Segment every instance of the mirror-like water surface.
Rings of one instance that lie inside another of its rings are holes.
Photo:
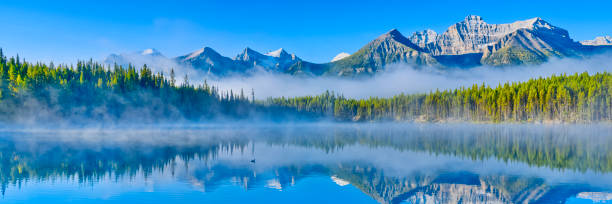
[[[611,125],[572,125],[554,126],[532,125],[479,125],[457,124],[452,125],[376,124],[305,124],[297,125],[208,126],[101,130],[5,130],[0,133],[0,181],[3,203],[63,203],[67,202],[100,203],[129,201],[138,203],[267,202],[308,203],[575,203],[612,203],[612,129]]]

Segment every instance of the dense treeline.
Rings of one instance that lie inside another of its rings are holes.
[[[451,90],[431,92],[427,94],[403,94],[388,98],[351,99],[329,92],[316,96],[289,98],[271,98],[262,103],[254,103],[254,95],[247,96],[242,89],[238,94],[232,91],[222,92],[217,88],[208,84],[192,85],[186,75],[182,84],[177,84],[173,71],[168,78],[161,73],[154,73],[146,65],[138,69],[133,66],[123,67],[117,66],[107,67],[92,61],[81,61],[75,65],[59,65],[25,62],[16,57],[7,58],[0,52],[0,121],[30,121],[34,122],[68,120],[73,122],[129,120],[139,122],[151,122],[185,120],[194,121],[245,118],[264,118],[277,120],[296,119],[311,119],[315,117],[331,117],[341,121],[382,121],[387,120],[410,121],[519,121],[536,122],[549,121],[572,122],[609,121],[612,117],[612,98],[610,92],[612,77],[610,73],[561,75],[535,79],[519,83],[505,83],[492,88],[483,84]]]
[[[185,119],[189,120],[218,119],[223,117],[238,118],[246,117],[257,108],[243,91],[239,93],[228,92],[223,93],[216,88],[205,83],[201,85],[190,85],[186,75],[183,83],[177,84],[173,71],[168,78],[161,73],[155,74],[145,65],[140,69],[130,66],[126,68],[116,66],[109,68],[91,61],[86,62],[80,61],[75,66],[61,65],[57,66],[38,63],[34,64],[19,60],[19,56],[8,59],[0,52],[0,110],[2,121],[53,121],[59,119],[68,119],[74,122],[80,122],[84,120],[102,121],[135,120],[141,122],[156,122],[154,121]]]
[[[450,90],[431,92],[427,94],[403,94],[388,98],[349,99],[342,96],[327,92],[318,96],[267,99],[267,103],[287,107],[292,107],[302,111],[306,111],[316,113],[322,116],[329,116],[344,121],[368,121],[391,120],[426,121],[447,121],[452,120],[475,121],[519,121],[536,122],[549,121],[572,122],[605,121],[612,119],[612,99],[610,91],[612,84],[612,76],[609,72],[590,75],[586,72],[580,74],[553,76],[546,78],[533,79],[526,82],[501,84],[494,88],[484,85],[476,85]]]

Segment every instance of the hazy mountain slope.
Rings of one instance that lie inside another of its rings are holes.
[[[264,54],[262,54],[256,51],[249,48],[245,48],[243,52],[236,56],[234,59],[236,62],[241,64],[246,67],[260,67],[267,71],[278,72],[283,73],[287,72],[289,68],[301,60],[293,54],[289,54],[283,48]]]
[[[384,70],[385,65],[396,63],[405,63],[419,65],[434,65],[438,63],[430,54],[423,52],[423,50],[414,44],[397,30],[393,29],[369,43],[353,54],[349,56],[328,64],[329,68],[325,74],[343,76],[371,75]]]
[[[612,38],[608,36],[578,43],[571,39],[567,30],[557,27],[539,18],[535,18],[504,24],[487,24],[481,16],[469,15],[462,21],[449,26],[441,35],[432,30],[426,30],[414,33],[408,38],[402,35],[398,30],[394,29],[378,37],[350,55],[343,53],[335,57],[331,62],[319,64],[302,60],[294,54],[289,54],[283,48],[264,54],[248,48],[232,59],[225,57],[208,47],[174,59],[178,66],[186,65],[218,76],[224,76],[230,74],[248,74],[260,69],[267,72],[306,76],[344,76],[348,77],[369,76],[384,71],[387,65],[399,63],[406,64],[416,68],[423,66],[432,66],[438,68],[468,68],[483,65],[497,66],[544,63],[551,58],[583,57],[612,50]],[[111,55],[104,61],[108,64],[116,63],[120,65],[150,63],[168,65],[168,59],[152,48],[139,53]]]
[[[142,66],[144,63],[149,65],[158,63],[160,61],[168,59],[160,52],[153,48],[149,48],[142,51],[129,53],[111,54],[104,59],[104,64],[108,64],[112,65],[116,64],[122,66],[126,66],[130,64],[137,66]]]
[[[526,64],[540,63],[547,60],[551,57],[574,57],[583,55],[583,49],[582,45],[572,40],[569,36],[568,31],[550,26],[546,22],[540,20],[538,24],[546,26],[539,26],[532,29],[520,29],[506,36],[493,45],[488,47],[484,52],[482,60],[483,64],[493,65]]]
[[[285,73],[293,75],[302,76],[320,76],[326,73],[330,68],[330,64],[318,64],[300,60],[295,63],[288,68]]]
[[[593,40],[588,40],[580,42],[581,43],[583,48],[583,52],[587,55],[592,54],[598,54],[604,52],[608,52],[612,51],[612,37],[608,36],[599,36],[601,37],[597,37]]]
[[[104,59],[103,64],[114,66],[116,65],[119,66],[127,67],[131,65],[135,67],[141,67],[146,64],[153,72],[157,73],[161,72],[167,74],[173,69],[180,69],[181,65],[175,61],[163,55],[162,53],[155,49],[150,48],[142,51],[137,52],[116,54],[111,54]],[[177,70],[179,74],[185,74],[184,70]]]
[[[507,24],[487,24],[482,17],[471,15],[462,21],[451,26],[441,36],[430,30],[413,33],[410,40],[437,58],[444,64],[456,64],[461,67],[466,66],[475,66],[481,64],[493,65],[497,66],[504,65],[541,63],[552,57],[564,57],[581,56],[585,50],[582,45],[570,39],[568,31],[552,25],[539,17]],[[476,61],[478,54],[481,54],[481,59]]]
[[[201,49],[193,52],[189,54],[177,57],[174,59],[178,62],[185,65],[188,65],[196,69],[202,70],[209,74],[212,74],[220,76],[235,74],[240,74],[246,72],[248,68],[242,65],[227,57],[223,56],[208,46]]]

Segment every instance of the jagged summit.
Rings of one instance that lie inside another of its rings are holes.
[[[234,60],[247,61],[249,61],[261,58],[265,58],[266,55],[260,53],[254,50],[249,47],[246,47],[242,52],[235,57],[234,56]]]
[[[435,31],[430,29],[426,29],[426,30],[414,32],[410,38],[411,42],[415,43],[416,45],[420,47],[425,47],[427,43],[428,44],[433,42],[437,40],[438,35]]]
[[[484,23],[484,19],[480,16],[476,15],[470,15],[466,16],[463,22],[470,23]]]
[[[396,29],[392,29],[364,46],[352,55],[343,58],[329,63],[331,68],[328,72],[342,76],[371,75],[383,71],[386,65],[394,63],[403,63],[419,65],[436,64],[435,60],[427,53],[422,52],[422,49],[413,43]]]
[[[176,58],[180,58],[183,61],[190,60],[198,58],[205,56],[221,56],[220,54],[210,47],[206,47],[206,46],[202,48],[192,52],[190,54],[178,57]]]
[[[400,33],[397,29],[393,29],[380,36],[375,40],[371,43],[378,43],[394,41],[412,49],[419,50],[421,49],[417,46],[406,37]]]
[[[243,50],[243,53],[247,53],[251,52],[256,53],[260,53],[256,51],[247,46],[247,48],[246,46]]]
[[[517,29],[524,28],[532,28],[537,26],[546,27],[551,27],[552,25],[545,21],[541,18],[539,17],[535,17],[530,19],[504,24],[489,24],[485,21],[483,17],[475,15],[469,15],[465,17],[464,21],[462,21],[455,24],[461,24],[473,26],[485,26],[489,25],[490,26],[495,26],[508,27],[515,30]]]
[[[372,75],[385,70],[386,65],[404,63],[414,67],[427,66],[446,68],[452,67],[465,68],[483,65],[501,66],[505,65],[532,64],[542,63],[552,57],[582,57],[592,54],[604,52],[612,49],[612,37],[608,36],[585,41],[578,43],[571,39],[568,31],[553,25],[539,17],[502,24],[488,24],[483,17],[476,15],[468,15],[463,20],[451,25],[442,34],[429,29],[412,33],[409,37],[405,36],[397,29],[392,29],[377,37],[352,54],[341,53],[334,57],[331,62],[318,64],[305,61],[288,52],[282,48],[269,52],[261,53],[247,47],[232,59],[222,56],[211,48],[205,47],[185,55],[174,58],[175,62],[185,64],[220,75],[230,72],[247,72],[254,68],[270,71],[290,74],[347,76]],[[163,56],[156,49],[147,49],[141,52],[127,53],[130,55],[110,55],[106,61],[118,64],[134,63],[135,59],[143,61],[151,61],[152,56]]]
[[[265,54],[267,56],[278,58],[281,60],[299,60],[296,55],[292,53],[290,54],[284,49],[282,48],[277,49],[279,50],[272,51]]]
[[[539,17],[535,17],[535,18],[528,19],[523,21],[518,21],[511,24],[517,29],[523,28],[528,29],[536,29],[540,28],[547,29],[561,29],[559,28],[554,26],[548,22]]]
[[[399,29],[394,28],[390,30],[385,34],[394,35],[401,35],[401,33],[397,30]]]
[[[266,53],[265,55],[273,57],[277,57],[277,58],[282,56],[283,55],[290,55],[282,48],[280,48],[280,49]]]
[[[407,38],[400,33],[397,29],[393,29],[391,30],[380,36],[379,35],[379,39],[390,38],[390,39],[394,39],[400,41],[407,40]]]
[[[235,61],[243,66],[248,67],[260,67],[266,70],[271,71],[269,70],[276,71],[285,72],[292,66],[296,63],[301,60],[294,55],[286,52],[283,48],[263,54],[252,49],[248,47],[243,50],[243,52],[234,57]]]
[[[522,29],[532,30],[540,32],[546,32],[547,35],[556,35],[565,38],[569,38],[567,31],[554,26],[538,17],[506,24],[487,24],[482,17],[475,15],[469,15],[462,21],[452,25],[442,34],[438,34],[434,31],[428,30],[416,32],[410,37],[410,41],[434,55],[460,55],[474,53],[484,53],[488,47],[492,46],[510,34]]]
[[[207,73],[216,75],[220,76],[227,75],[244,72],[246,69],[233,61],[233,60],[220,54],[213,49],[209,47],[204,47],[200,49],[186,55],[180,56],[173,59],[177,62],[204,71]]]

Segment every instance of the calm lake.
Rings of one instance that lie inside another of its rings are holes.
[[[304,124],[282,125],[209,125],[119,128],[115,129],[69,129],[57,130],[41,129],[25,130],[5,129],[0,132],[0,161],[1,203],[282,203],[612,203],[612,125],[544,125],[410,124]]]

